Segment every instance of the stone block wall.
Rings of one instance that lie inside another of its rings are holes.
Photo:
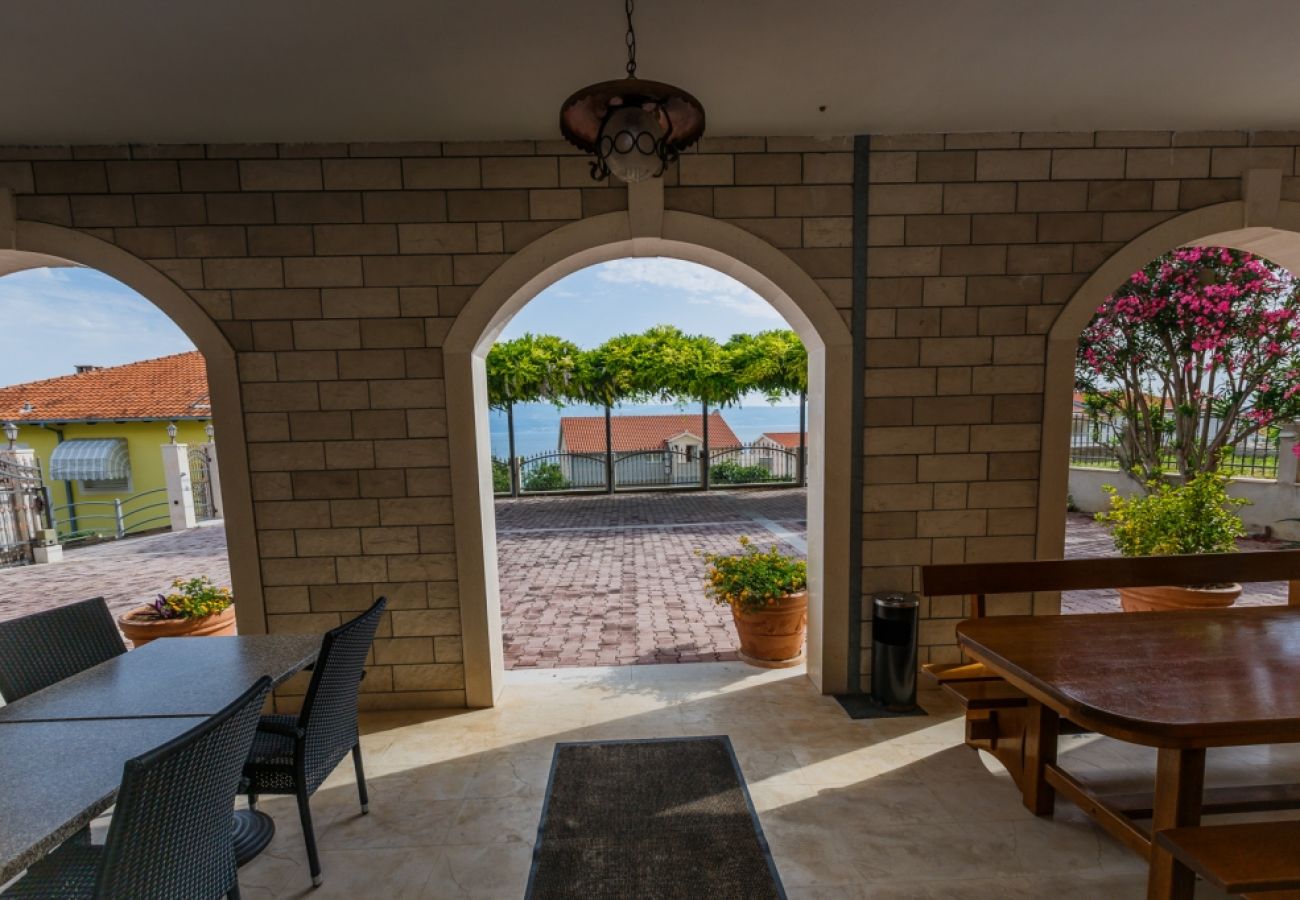
[[[266,626],[270,632],[322,631],[363,610],[381,593],[390,599],[363,688],[369,707],[463,705],[465,693],[441,344],[459,310],[482,281],[512,253],[568,221],[627,208],[626,187],[593,184],[586,159],[560,141],[502,143],[47,147],[0,148],[0,184],[15,191],[18,218],[83,230],[145,260],[183,288],[219,326],[237,352]],[[665,206],[729,220],[784,250],[846,310],[850,307],[853,159],[850,139],[742,138],[706,140],[667,175]]]
[[[1046,336],[1066,301],[1107,258],[1151,227],[1192,209],[1242,198],[1242,177],[1247,168],[1281,170],[1283,200],[1300,197],[1295,133],[1196,132],[1092,132],[895,135],[872,138],[870,180],[865,401],[864,590],[912,589],[920,564],[1027,559],[1034,557],[1044,403],[1070,403],[1069,396],[1044,398]],[[922,660],[956,661],[954,626],[963,616],[961,597],[931,598],[922,612]],[[989,598],[992,613],[1056,612],[1052,598],[1023,595]],[[869,647],[869,624],[863,624],[863,647]]]
[[[627,208],[625,187],[592,185],[585,159],[557,140],[503,143],[39,147],[0,148],[0,184],[15,191],[18,218],[83,230],[145,260],[182,287],[219,327],[237,352],[266,625],[271,632],[328,629],[384,593],[391,600],[364,687],[370,707],[464,704],[464,678],[441,346],[461,307],[490,273],[513,253],[568,221]],[[904,134],[872,138],[868,171],[863,530],[863,591],[914,587],[919,563],[1032,558],[1035,542],[1046,335],[1065,302],[1093,270],[1136,235],[1181,212],[1241,197],[1241,174],[1250,167],[1282,170],[1284,199],[1300,199],[1295,159],[1300,134],[1225,132]],[[849,322],[853,303],[854,165],[851,139],[709,138],[666,175],[665,207],[729,221],[778,247],[815,279]],[[923,611],[923,659],[954,660],[953,627],[962,615],[960,598],[933,598]],[[994,612],[1051,612],[1050,601],[1025,596],[994,599]]]

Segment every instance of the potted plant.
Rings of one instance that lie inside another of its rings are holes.
[[[1110,497],[1110,510],[1096,514],[1097,520],[1109,525],[1115,546],[1126,557],[1232,552],[1236,550],[1236,539],[1245,535],[1244,525],[1234,510],[1250,501],[1228,497],[1227,492],[1228,476],[1218,471],[1203,472],[1177,487],[1163,480],[1150,483],[1146,494],[1125,498],[1111,485],[1105,488]],[[1243,590],[1238,583],[1209,585],[1120,588],[1121,603],[1125,611],[1153,611],[1230,607]]]
[[[769,668],[778,668],[796,665],[802,660],[807,621],[807,569],[804,561],[780,553],[774,545],[769,551],[762,551],[746,536],[739,539],[742,549],[738,555],[700,554],[708,564],[706,572],[707,590],[717,603],[730,606],[740,640],[742,658],[754,665]]]
[[[155,639],[166,637],[217,636],[235,635],[235,612],[230,588],[216,586],[208,577],[198,577],[187,580],[177,579],[172,584],[173,591],[167,595],[159,594],[155,602],[132,609],[120,616],[118,622],[123,633],[137,649]]]

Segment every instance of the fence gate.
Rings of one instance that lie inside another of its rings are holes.
[[[0,457],[0,568],[27,564],[33,562],[33,543],[44,527],[45,496],[39,467],[22,465],[8,458]]]
[[[211,475],[210,445],[199,445],[188,448],[188,456],[192,496],[196,520],[209,520],[216,517],[216,506],[214,502]]]

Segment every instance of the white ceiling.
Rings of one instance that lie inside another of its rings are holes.
[[[622,3],[614,0],[65,0],[6,4],[0,24],[0,142],[35,143],[549,138],[557,136],[557,109],[569,92],[589,82],[621,76],[624,59]],[[932,131],[1253,128],[1300,128],[1300,3],[1290,0],[642,0],[637,16],[641,76],[673,82],[695,93],[706,106],[712,135]]]

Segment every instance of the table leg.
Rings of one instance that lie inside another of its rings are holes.
[[[1054,809],[1055,791],[1045,780],[1046,765],[1056,763],[1059,735],[1059,717],[1056,712],[1033,699],[1028,702],[1024,751],[1023,800],[1026,807],[1037,816],[1050,816]]]
[[[1191,900],[1194,891],[1195,877],[1193,872],[1156,844],[1154,838],[1159,831],[1177,827],[1192,826],[1200,824],[1206,756],[1205,749],[1179,749],[1161,748],[1158,752],[1157,770],[1153,803],[1152,842],[1147,900]]]

